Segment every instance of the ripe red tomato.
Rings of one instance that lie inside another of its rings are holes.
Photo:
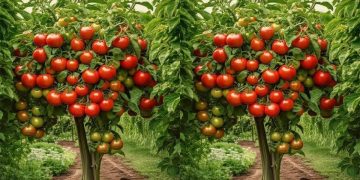
[[[47,95],[46,98],[48,103],[54,106],[58,106],[62,105],[61,96],[62,95],[55,90],[51,90]]]
[[[287,45],[285,40],[275,40],[272,44],[272,50],[276,53],[280,55],[284,55],[288,52],[289,48]]]
[[[127,70],[137,67],[138,62],[138,58],[136,56],[132,55],[126,55],[124,59],[125,60],[120,61],[121,66],[119,66],[123,69]]]
[[[66,69],[73,72],[74,71],[76,71],[78,69],[79,65],[78,61],[75,59],[71,59],[73,60],[68,60],[66,64]]]
[[[85,49],[85,44],[83,40],[78,38],[73,38],[70,43],[71,49],[75,51],[80,51]]]
[[[262,54],[261,54],[259,58],[261,63],[266,64],[272,63],[271,62],[273,58],[273,56],[269,51],[265,50],[264,50]]]
[[[34,59],[39,63],[44,63],[46,61],[47,57],[47,55],[44,49],[42,48],[36,48],[33,53],[32,55],[33,59]]]
[[[199,49],[195,49],[193,52],[194,55],[198,57],[205,57],[207,54],[203,52],[198,48]]]
[[[267,69],[269,70],[265,70],[262,74],[262,78],[264,81],[265,82],[269,84],[274,84],[278,83],[280,78],[279,73],[275,70]]]
[[[200,75],[198,73],[202,68],[204,66],[201,65],[199,65],[195,67],[194,70],[195,74],[198,75]]]
[[[60,96],[61,100],[61,102],[65,104],[70,105],[75,103],[77,98],[77,93],[75,91],[71,90],[64,90],[61,94]]]
[[[326,39],[318,38],[318,43],[320,47],[321,51],[326,51],[327,47],[327,40]]]
[[[92,39],[95,33],[95,29],[91,26],[87,26],[85,27],[81,27],[80,32],[80,37],[84,40],[88,40]]]
[[[274,35],[275,31],[274,31],[273,27],[269,26],[265,27],[261,27],[260,31],[260,35],[262,39],[266,40],[270,40]]]
[[[85,112],[85,106],[79,103],[75,103],[69,106],[69,111],[72,116],[76,117],[80,117],[84,116]]]
[[[280,76],[283,80],[290,81],[294,78],[295,78],[296,74],[296,69],[294,67],[286,65],[282,65],[278,70],[278,72]]]
[[[294,40],[292,42],[292,46],[302,49],[303,49],[303,50],[308,48],[310,44],[310,38],[307,36],[302,36],[304,37],[299,36]]]
[[[284,111],[289,111],[293,109],[294,105],[294,103],[292,99],[289,98],[287,99],[282,100],[279,104],[281,110]]]
[[[150,73],[139,70],[134,74],[133,78],[134,82],[135,85],[140,87],[144,87],[148,85],[152,78]]]
[[[103,83],[101,85],[100,90],[104,91],[105,90],[109,88],[110,86],[110,85],[109,81],[103,81]],[[99,85],[100,85],[100,84],[99,83]]]
[[[282,90],[288,89],[289,87],[290,86],[288,81],[284,81],[284,82],[280,88]]]
[[[218,75],[207,73],[203,74],[201,77],[201,81],[204,86],[208,88],[212,88],[216,86],[217,76]]]
[[[56,57],[58,58],[53,58],[51,61],[50,65],[51,69],[57,72],[60,72],[66,69],[67,61],[67,59],[62,57]]]
[[[278,104],[274,103],[270,103],[270,104],[265,106],[265,114],[270,117],[275,117],[279,115],[280,111],[280,106]]]
[[[321,87],[328,86],[331,81],[332,78],[330,73],[329,72],[321,71],[323,70],[318,70],[318,72],[317,70],[313,76],[313,78],[314,84]]]
[[[265,43],[262,39],[256,38],[254,38],[252,39],[250,44],[251,48],[252,49],[256,51],[260,51],[264,49],[265,47]]]
[[[145,39],[139,38],[138,41],[138,43],[141,49],[141,51],[145,51],[147,48],[147,41]]]
[[[139,105],[140,109],[143,110],[151,110],[155,107],[157,103],[155,99],[153,99],[142,97],[144,98],[141,98]]]
[[[64,41],[64,40],[61,34],[56,34],[52,33],[48,35],[47,34],[46,40],[46,44],[50,47],[55,48],[59,48],[63,45]]]
[[[52,75],[48,74],[40,74],[42,75],[38,75],[36,79],[36,83],[38,87],[39,86],[41,88],[48,88],[52,86],[54,82],[54,77]]]
[[[94,117],[99,115],[100,111],[100,106],[98,104],[94,103],[90,103],[89,105],[85,106],[85,111],[84,109],[85,114],[91,117]]]
[[[254,103],[248,106],[248,110],[251,115],[255,117],[260,117],[264,116],[265,110],[265,106],[261,104],[258,103]]]
[[[217,48],[213,53],[212,58],[213,56],[213,59],[219,63],[225,63],[227,59],[227,55],[225,51],[225,49],[221,48]]]
[[[15,75],[19,76],[23,74],[19,72],[21,71],[20,70],[24,67],[21,65],[17,65],[14,70]]]
[[[114,101],[118,99],[119,93],[115,92],[111,92],[109,96],[110,98],[114,100]]]
[[[68,75],[66,79],[69,85],[73,85],[77,84],[78,80],[78,76],[72,75]]]
[[[232,75],[226,74],[220,74],[222,75],[218,75],[216,80],[217,86],[224,89],[227,88],[231,87],[234,83],[234,77]]]
[[[226,98],[228,103],[233,106],[240,106],[241,104],[241,93],[238,92],[234,90],[231,90],[227,93]]]
[[[232,34],[234,33],[227,35],[226,40],[226,42],[229,47],[236,48],[240,48],[242,46],[243,42],[243,38],[241,34]]]
[[[89,51],[83,51],[79,58],[81,63],[84,64],[90,64],[93,58],[93,54]]]
[[[247,90],[243,91],[240,95],[241,101],[243,104],[251,105],[249,104],[254,104],[257,100],[257,95],[255,91],[251,90]]]
[[[105,40],[95,40],[92,44],[92,50],[96,53],[100,55],[104,55],[107,54],[108,50],[108,47]]]
[[[236,71],[242,71],[246,69],[247,61],[247,59],[245,58],[233,58],[230,63],[230,68]]]
[[[75,92],[76,92],[78,96],[84,96],[88,94],[89,93],[89,89],[87,85],[77,85],[75,88]]]
[[[99,74],[96,70],[88,69],[86,70],[82,73],[82,78],[85,83],[92,84],[96,84],[99,80]]]
[[[270,102],[279,103],[284,100],[284,95],[282,91],[278,90],[274,90],[270,92],[270,94],[269,99],[272,101]]]
[[[33,39],[34,44],[38,47],[42,47],[46,45],[46,40],[47,34],[36,34]]]
[[[102,91],[100,90],[94,90],[90,92],[90,94],[89,98],[91,102],[95,103],[99,103],[104,100],[104,95]]]
[[[108,111],[112,110],[114,105],[114,101],[111,99],[105,99],[101,101],[99,105],[101,110],[104,111]]]
[[[21,81],[24,86],[31,89],[32,88],[34,88],[36,84],[36,78],[37,78],[35,74],[26,73],[21,76]]]
[[[336,103],[336,99],[334,98],[330,98],[322,97],[320,101],[320,109],[323,110],[331,110],[335,107]]]
[[[256,60],[248,60],[246,66],[247,70],[250,71],[256,71],[257,70],[259,66],[259,62]]]
[[[226,43],[227,35],[225,34],[216,34],[213,38],[213,40],[214,44],[218,47],[222,47],[226,45]]]
[[[122,81],[116,80],[112,81],[111,81],[110,85],[110,89],[113,91],[117,92],[121,91],[119,92],[125,92],[125,86],[120,82]]]
[[[290,97],[294,102],[299,96],[299,93],[297,92],[291,92]]]
[[[226,70],[225,68],[226,74],[232,75],[236,73],[236,71],[230,68],[226,68]]]
[[[116,37],[112,42],[112,46],[119,48],[123,50],[127,49],[130,43],[130,38],[128,36],[125,36],[121,37]]]
[[[101,78],[105,80],[109,80],[113,79],[116,75],[116,70],[113,66],[103,65],[98,69],[98,70],[100,78]]]
[[[269,92],[269,87],[265,85],[258,85],[255,87],[255,91],[257,95],[257,96],[262,97],[266,96]]]
[[[310,70],[316,68],[316,67],[318,64],[318,60],[316,56],[314,55],[306,55],[305,59],[301,61],[300,62],[301,68],[308,70]]]
[[[252,74],[248,76],[247,76],[246,80],[248,84],[249,83],[251,85],[255,86],[258,82],[258,76],[257,76],[253,74]]]

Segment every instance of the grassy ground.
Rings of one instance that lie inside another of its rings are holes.
[[[150,179],[155,179],[168,180],[172,179],[164,172],[160,172],[162,171],[157,166],[161,159],[162,158],[157,155],[153,155],[150,150],[150,149],[142,147],[140,147],[133,142],[129,141],[125,141],[123,150],[125,154],[125,158],[130,161],[131,165],[135,170],[139,171],[142,175],[146,176]]]
[[[346,180],[351,179],[350,177],[343,173],[341,171],[337,166],[337,165],[341,160],[341,155],[338,155],[331,153],[328,152],[332,151],[328,148],[324,147],[320,147],[314,142],[309,141],[311,142],[305,142],[304,148],[303,149],[305,153],[305,159],[310,161],[310,165],[317,171],[321,173],[321,174],[329,177],[329,179],[334,180]]]

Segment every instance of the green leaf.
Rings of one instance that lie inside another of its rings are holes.
[[[137,38],[139,38],[135,35],[130,35],[131,44],[134,50],[137,57],[139,58],[141,53],[141,49],[138,43]]]
[[[180,97],[179,95],[174,93],[169,95],[164,98],[164,105],[169,113],[174,112],[177,108],[178,105],[180,101]]]
[[[1,141],[5,141],[5,135],[2,133],[0,133],[0,139]]]

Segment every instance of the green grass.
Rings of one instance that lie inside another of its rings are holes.
[[[143,175],[148,177],[150,179],[154,179],[169,180],[171,179],[166,173],[161,171],[161,169],[157,167],[159,162],[161,161],[161,156],[152,154],[150,149],[144,147],[138,146],[135,142],[129,141],[125,141],[123,150],[125,154],[125,159],[129,160],[132,168],[133,168],[139,172]]]
[[[320,147],[314,142],[309,142],[305,141],[303,150],[305,153],[305,159],[310,161],[310,165],[317,171],[321,173],[323,175],[328,176],[330,180],[348,180],[352,178],[343,173],[341,171],[337,166],[338,164],[341,160],[342,156],[340,155],[335,154],[331,153],[331,149],[326,147]]]

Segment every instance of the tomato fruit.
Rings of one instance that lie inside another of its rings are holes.
[[[81,27],[80,32],[80,37],[84,40],[88,40],[92,39],[95,33],[95,29],[91,26],[84,26],[86,27]]]
[[[255,91],[257,95],[257,96],[262,97],[266,96],[269,92],[269,87],[265,85],[258,85],[255,87]]]
[[[238,71],[242,71],[246,69],[247,61],[245,58],[233,58],[230,63],[230,68],[234,70],[240,72]]]
[[[220,106],[214,106],[211,110],[212,114],[216,116],[220,116],[224,114],[223,113],[224,109]]]
[[[329,72],[321,71],[323,70],[318,70],[318,72],[317,70],[313,76],[313,80],[315,85],[322,87],[329,85],[329,82],[330,84],[332,78],[330,73]]]
[[[272,44],[272,45],[271,49],[276,53],[280,55],[284,55],[288,52],[289,48],[286,43],[285,40],[275,40]]]
[[[114,138],[114,134],[111,132],[107,132],[103,134],[102,139],[103,142],[110,143]]]
[[[104,79],[105,80],[109,80],[113,79],[116,75],[116,70],[113,66],[103,65],[98,69],[98,71],[100,78]]]
[[[35,88],[33,89],[32,89],[30,93],[32,97],[37,99],[42,97],[42,91],[40,89],[36,88]]]
[[[86,70],[82,73],[82,78],[84,82],[90,84],[94,84],[98,83],[100,76],[99,78],[99,74],[96,70],[88,69]]]
[[[34,44],[38,47],[42,47],[46,45],[46,42],[47,34],[36,34],[33,39]]]
[[[18,101],[18,103],[17,101],[15,105],[16,109],[17,110],[25,110],[27,107],[27,103],[24,101]]]
[[[33,53],[32,55],[33,59],[34,59],[39,63],[44,63],[47,59],[47,55],[44,49],[42,48],[36,48]]]
[[[282,137],[281,133],[277,132],[272,132],[270,136],[271,141],[277,142],[281,141]]]
[[[196,102],[195,106],[196,110],[202,111],[203,110],[207,109],[208,104],[207,103],[207,102],[201,100],[197,102]]]
[[[228,36],[227,34],[226,41],[226,42],[229,47],[236,48],[240,48],[242,46],[243,42],[243,38],[241,34],[229,34]]]
[[[296,80],[295,81],[291,81],[290,84],[290,88],[291,90],[296,92],[300,91],[302,85],[300,81]]]
[[[264,111],[267,116],[272,117],[276,117],[278,116],[280,112],[280,108],[278,104],[274,103],[270,103],[270,104],[265,106],[265,110]]]
[[[22,81],[18,82],[15,84],[16,90],[20,91],[21,92],[25,92],[29,90],[24,86],[22,82],[20,82]]]
[[[23,123],[28,121],[30,119],[29,115],[27,111],[18,111],[16,115],[17,119],[21,122]]]
[[[93,58],[93,54],[89,51],[83,51],[79,58],[81,63],[84,64],[90,64]]]
[[[265,47],[265,42],[261,39],[257,38],[253,38],[251,41],[250,45],[251,49],[255,50],[256,51],[260,51],[264,49]]]
[[[217,130],[214,136],[216,139],[221,139],[224,135],[224,130],[222,129],[218,130]]]
[[[219,117],[212,117],[210,121],[213,126],[217,128],[219,128],[223,126],[224,125],[224,121],[223,118]]]
[[[72,116],[77,117],[81,117],[85,115],[85,106],[79,103],[74,103],[69,106],[69,111]]]
[[[257,100],[257,95],[255,91],[251,90],[247,90],[243,91],[240,95],[241,99],[241,101],[243,104],[247,104],[249,105],[254,104]]]
[[[130,43],[130,38],[128,36],[125,36],[121,37],[116,37],[112,42],[112,46],[119,48],[123,50],[127,49]]]
[[[262,78],[264,81],[265,82],[269,84],[274,84],[278,83],[280,78],[279,73],[275,70],[267,69],[269,70],[265,70],[262,74]]]
[[[283,80],[290,81],[295,78],[296,74],[296,69],[294,67],[286,65],[282,65],[278,70],[278,72],[280,76]]]
[[[155,107],[157,103],[155,99],[154,98],[150,99],[152,98],[147,98],[143,97],[142,99],[141,97],[140,103],[139,105],[141,110],[151,110]]]
[[[290,144],[291,149],[298,150],[302,149],[303,145],[303,141],[300,139],[295,140],[297,139],[293,140]]]
[[[291,92],[290,96],[290,100],[291,98],[294,102],[297,98],[298,100],[299,94],[298,92]]]
[[[210,124],[203,126],[201,129],[201,133],[206,136],[213,136],[215,135],[217,130],[216,129],[212,124]]]
[[[58,106],[62,104],[61,97],[60,93],[56,92],[56,90],[52,90],[47,94],[46,98],[49,104],[50,104],[54,106]]]
[[[64,90],[61,94],[60,96],[62,103],[69,105],[74,104],[76,102],[77,96],[76,92],[72,90]]]
[[[233,76],[228,74],[220,74],[222,75],[218,75],[216,81],[217,86],[224,89],[227,88],[231,87],[234,83],[234,81],[235,81]]]
[[[271,62],[273,58],[272,52],[271,54],[269,51],[265,50],[263,52],[259,57],[260,62],[264,64],[268,64],[271,63]]]
[[[36,135],[36,128],[33,126],[29,124],[29,125],[26,126],[21,129],[21,133],[25,136],[27,136],[31,137]]]
[[[105,40],[95,40],[92,44],[92,50],[96,53],[100,55],[105,55],[108,51],[108,47]]]
[[[73,38],[70,43],[71,49],[75,51],[80,51],[85,49],[85,44],[83,40],[78,38]]]
[[[120,66],[122,69],[129,70],[133,68],[137,67],[138,62],[138,58],[136,56],[132,55],[126,55],[124,59],[125,60],[120,61]]]
[[[301,68],[308,70],[310,70],[316,68],[318,64],[318,60],[316,56],[314,55],[306,55],[305,59],[300,62]]]
[[[266,40],[270,40],[274,35],[275,31],[273,27],[269,26],[265,27],[261,27],[260,31],[260,35],[262,39]]]
[[[85,107],[84,111],[87,116],[93,117],[98,116],[100,112],[100,108],[98,104],[94,103],[91,103],[86,106]]]
[[[134,74],[133,79],[135,85],[140,87],[144,87],[148,85],[152,78],[150,73],[139,70]]]
[[[113,109],[114,105],[114,101],[111,99],[105,99],[101,101],[99,105],[101,110],[104,111],[109,111]]]
[[[37,79],[36,75],[28,73],[26,73],[21,76],[21,81],[22,85],[26,87],[26,88],[30,88],[30,89],[35,87],[36,83],[36,77]]]
[[[215,49],[212,55],[213,58],[216,62],[221,63],[225,63],[227,59],[227,55],[225,51],[226,50],[222,48],[219,48]]]
[[[247,76],[246,80],[248,84],[249,83],[251,85],[255,86],[258,82],[258,77],[256,75],[252,74],[248,76]]]
[[[31,125],[36,128],[40,128],[41,127],[44,125],[44,121],[43,118],[39,117],[37,117],[33,116],[30,121],[31,121]]]
[[[201,81],[203,85],[207,88],[212,88],[216,86],[217,78],[218,77],[214,74],[206,73],[201,76]]]
[[[89,90],[88,86],[84,85],[77,85],[75,88],[75,92],[76,92],[78,96],[84,96],[88,94]]]
[[[145,51],[147,48],[147,41],[144,39],[140,38],[137,40],[140,47],[141,51]]]
[[[292,42],[292,46],[299,48],[303,50],[308,48],[310,44],[310,38],[307,36],[299,36],[294,40]]]
[[[264,105],[258,103],[254,103],[248,106],[248,110],[251,115],[255,117],[260,117],[264,116],[265,110],[265,109]]]
[[[123,141],[120,139],[113,139],[115,140],[111,141],[110,147],[112,148],[110,149],[117,150],[118,150],[122,148],[123,146]]]
[[[66,69],[67,61],[67,59],[62,57],[56,57],[58,58],[53,58],[51,61],[50,65],[51,69],[57,72],[60,72]]]
[[[246,67],[248,71],[256,71],[257,70],[259,66],[259,62],[256,60],[248,60],[246,64]]]
[[[90,135],[90,140],[94,142],[97,142],[101,141],[102,138],[101,133],[97,132],[92,132]]]
[[[90,94],[89,98],[91,102],[95,103],[99,103],[104,100],[104,95],[102,91],[98,90],[94,90],[90,92]]]
[[[209,115],[207,111],[198,111],[196,116],[199,121],[204,122],[208,121],[209,119]]]
[[[56,34],[50,33],[52,34],[47,35],[46,40],[46,44],[50,47],[55,48],[59,48],[63,45],[64,41],[64,39],[61,34]]]
[[[100,154],[105,154],[109,152],[109,145],[106,143],[102,143],[98,145],[96,149],[96,152]]]
[[[271,101],[272,102],[277,103],[281,103],[279,102],[283,101],[284,97],[284,95],[282,91],[278,90],[274,90],[272,91],[271,92],[269,98]]]
[[[234,91],[236,90],[232,90],[228,92],[226,96],[226,99],[229,104],[233,106],[240,106],[241,104],[241,93]]]
[[[54,77],[52,75],[48,74],[41,74],[37,76],[36,81],[37,86],[39,86],[39,87],[44,89],[47,88],[51,87],[53,85],[54,81]]]
[[[317,39],[319,40],[317,40],[320,47],[321,51],[326,51],[327,47],[327,41],[325,39],[319,38]]]
[[[213,43],[218,47],[222,47],[226,45],[227,37],[227,35],[225,34],[216,34],[213,38]]]
[[[33,109],[31,111],[33,116],[39,116],[43,115],[42,111],[43,111],[41,107],[39,106],[35,106],[31,108]]]
[[[283,143],[279,144],[276,148],[276,152],[279,154],[285,154],[289,152],[289,149],[290,147],[288,143]]]
[[[291,132],[287,132],[285,133],[284,133],[282,137],[282,141],[288,143],[292,142],[294,139],[294,134]]]
[[[284,111],[289,111],[293,109],[294,105],[294,103],[292,99],[289,98],[287,99],[282,100],[279,104],[281,110]]]
[[[335,107],[336,103],[336,99],[334,98],[330,98],[322,97],[320,100],[320,109],[325,110],[331,110]]]
[[[40,129],[38,130],[37,130],[35,134],[35,138],[39,139],[45,136],[45,131]]]
[[[77,60],[75,59],[71,59],[73,60],[68,60],[66,64],[66,69],[73,72],[77,70],[79,66],[79,64]]]
[[[110,89],[113,91],[120,92],[118,91],[122,92],[125,92],[125,88],[123,84],[120,82],[122,81],[116,80],[112,81],[110,83]]]
[[[213,98],[221,98],[223,95],[222,90],[218,88],[212,88],[210,93]]]

